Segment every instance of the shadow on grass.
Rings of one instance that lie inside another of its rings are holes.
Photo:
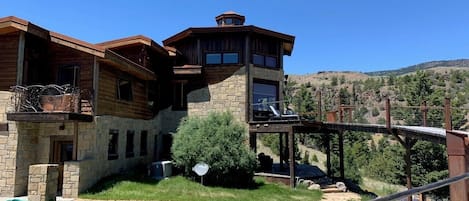
[[[93,194],[108,190],[117,184],[124,181],[128,181],[145,184],[156,185],[161,181],[157,180],[147,176],[145,174],[133,173],[125,173],[123,174],[117,174],[106,177],[97,182],[94,186],[87,190],[85,193],[89,193]]]

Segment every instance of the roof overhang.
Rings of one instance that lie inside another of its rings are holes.
[[[125,38],[109,41],[97,44],[106,48],[112,49],[115,48],[119,48],[138,45],[140,44],[148,46],[156,52],[163,55],[168,55],[168,53],[165,48],[164,48],[157,43],[151,39],[145,36],[141,35],[136,35],[138,36],[133,36]]]
[[[111,65],[122,71],[130,74],[135,76],[140,79],[145,80],[156,80],[156,76],[154,72],[128,59],[106,48],[104,58],[100,58],[100,61]]]
[[[255,33],[272,37],[278,39],[282,41],[282,47],[284,50],[284,54],[290,56],[293,50],[294,43],[295,37],[291,35],[281,33],[265,29],[251,25],[247,26],[237,26],[215,27],[191,28],[189,28],[163,41],[164,46],[172,46],[172,44],[182,40],[189,37],[198,35],[218,33],[233,33],[242,32],[251,33]]]

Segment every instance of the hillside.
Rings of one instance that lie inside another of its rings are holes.
[[[396,75],[402,75],[408,73],[414,72],[418,70],[424,70],[441,67],[448,68],[469,68],[469,59],[460,59],[456,60],[450,60],[434,61],[426,62],[406,67],[395,70],[381,71],[372,72],[364,73],[371,76],[388,76],[393,74]]]
[[[423,71],[432,91],[433,95],[426,97],[427,100],[433,100],[433,106],[441,106],[442,97],[449,96],[462,107],[468,108],[469,92],[469,60],[454,60],[452,61],[437,61],[424,63],[392,71],[384,71],[371,73],[345,72],[339,72],[325,71],[313,74],[299,75],[289,75],[289,81],[296,83],[293,87],[293,95],[301,87],[308,87],[313,97],[320,91],[322,95],[322,99],[328,102],[329,106],[323,106],[326,110],[332,107],[338,101],[333,100],[340,94],[345,97],[345,103],[353,105],[363,107],[361,114],[361,121],[372,123],[382,122],[384,117],[384,102],[386,98],[390,98],[393,104],[404,106],[408,105],[403,94],[410,82],[417,80],[416,69],[423,70]],[[462,129],[468,128],[469,124],[465,123],[469,117],[468,111],[464,110],[465,116]],[[403,114],[402,116],[394,116],[399,123],[403,123],[406,118]],[[421,103],[413,103],[412,106],[417,106]]]

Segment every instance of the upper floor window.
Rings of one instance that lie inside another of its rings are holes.
[[[252,63],[255,65],[267,67],[276,68],[278,67],[277,62],[277,57],[264,55],[258,54],[253,54],[252,57]]]
[[[59,67],[58,76],[58,84],[61,85],[69,84],[72,86],[79,86],[79,72],[80,74],[79,66],[65,66],[60,68]]]
[[[235,64],[239,63],[239,54],[237,53],[207,53],[206,56],[206,64]]]
[[[132,101],[133,100],[132,89],[131,81],[129,80],[123,79],[119,79],[117,85],[117,99],[122,100],[128,101]]]
[[[254,120],[258,120],[263,118],[267,118],[271,111],[269,107],[271,105],[278,109],[278,99],[278,83],[272,81],[258,80],[254,80],[253,87],[252,101],[253,105],[252,109],[253,109]]]

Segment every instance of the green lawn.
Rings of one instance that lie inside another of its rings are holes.
[[[232,201],[239,200],[262,201],[260,200],[271,201],[297,200],[308,201],[315,201],[320,200],[322,196],[322,192],[318,191],[312,191],[299,188],[292,190],[287,186],[279,184],[267,183],[258,179],[256,180],[257,186],[251,189],[237,189],[214,187],[207,187],[179,176],[175,176],[166,180],[158,181],[143,179],[135,180],[137,179],[116,178],[98,183],[99,188],[92,188],[89,193],[82,194],[78,197],[85,199],[112,200],[163,200],[182,201],[187,200],[196,201],[209,200]]]

